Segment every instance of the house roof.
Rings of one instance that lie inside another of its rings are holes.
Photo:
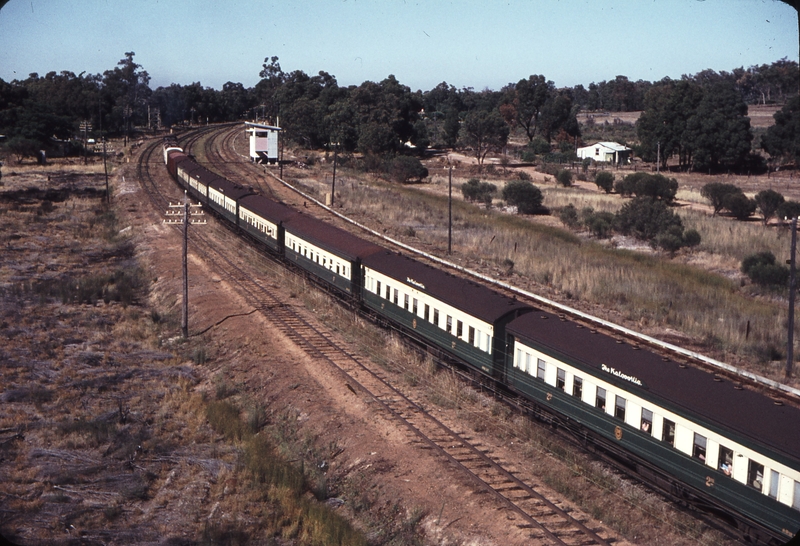
[[[608,142],[598,142],[594,144],[580,148],[579,150],[589,149],[593,149],[599,146],[615,152],[628,151],[632,149],[616,142]]]

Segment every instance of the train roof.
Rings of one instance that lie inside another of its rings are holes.
[[[240,206],[277,225],[298,214],[296,210],[284,204],[277,202],[262,195],[256,194],[244,196],[239,201]]]
[[[331,225],[301,212],[297,212],[297,214],[285,220],[284,229],[288,232],[329,251],[350,260],[358,259],[385,249],[377,245],[346,231]]]
[[[528,308],[529,305],[501,294],[483,285],[436,268],[395,252],[384,250],[383,252],[370,255],[363,260],[363,265],[405,284],[410,285],[457,309],[461,310],[485,322],[493,324],[508,313]]]
[[[594,370],[597,376],[648,399],[655,397],[665,402],[664,407],[682,409],[685,416],[696,416],[722,429],[743,435],[749,439],[771,448],[797,461],[800,453],[800,434],[795,433],[800,420],[800,410],[790,405],[779,405],[769,397],[738,385],[701,369],[680,364],[648,350],[580,325],[576,322],[537,309],[510,322],[506,330],[523,341],[542,348],[565,362]],[[635,384],[635,380],[641,381],[641,387]],[[614,370],[603,369],[603,365]]]

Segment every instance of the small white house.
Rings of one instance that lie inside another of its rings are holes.
[[[632,153],[632,149],[615,142],[599,142],[595,144],[577,149],[577,155],[579,159],[583,159],[590,158],[597,162],[603,162],[615,164],[629,163]]]
[[[281,130],[280,127],[266,125],[257,123],[245,122],[246,130],[249,137],[249,153],[251,161],[265,163],[277,163],[279,159],[278,139],[278,135]]]

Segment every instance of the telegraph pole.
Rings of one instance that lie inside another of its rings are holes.
[[[453,169],[452,164],[449,167],[449,173],[448,196],[448,255],[451,255],[452,251],[452,171]]]
[[[168,204],[169,209],[184,209],[180,211],[167,210],[165,214],[169,217],[181,216],[180,219],[169,218],[164,220],[164,224],[183,224],[183,230],[182,261],[183,285],[182,312],[182,320],[181,325],[183,338],[188,339],[188,261],[187,257],[188,251],[188,227],[190,223],[193,225],[201,225],[206,224],[205,219],[193,218],[191,217],[204,216],[199,204],[191,204],[185,194],[183,204]]]
[[[332,209],[334,207],[335,193],[335,187],[336,173],[338,150],[338,141],[335,145],[334,152],[333,172],[332,179],[331,200],[330,205]]]
[[[789,261],[790,267],[789,298],[788,321],[787,358],[785,373],[786,380],[791,377],[793,364],[794,311],[796,286],[796,262],[795,258],[796,250],[796,238],[798,217],[793,217],[791,224],[791,252]]]

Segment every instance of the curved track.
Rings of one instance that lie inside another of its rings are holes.
[[[374,363],[362,360],[335,341],[331,333],[306,321],[271,287],[260,281],[266,271],[280,266],[258,254],[253,248],[227,233],[230,244],[213,245],[211,236],[198,230],[189,230],[193,251],[201,255],[211,268],[239,291],[242,296],[279,330],[316,361],[323,361],[339,370],[347,387],[375,401],[382,411],[406,427],[411,441],[447,460],[475,482],[477,487],[489,492],[506,505],[513,515],[508,517],[521,529],[526,529],[532,539],[558,545],[607,545],[613,542],[607,531],[591,529],[560,506],[559,501],[550,499],[536,486],[529,485],[516,477],[513,469],[507,469],[467,435],[451,429],[392,384]],[[160,144],[156,142],[142,152],[139,162],[139,180],[155,208],[163,208],[168,200],[164,195],[163,185],[169,178],[160,157]],[[207,160],[212,160],[217,154],[208,140],[203,145]],[[192,144],[204,135],[199,131],[190,137]],[[232,138],[232,131],[227,133],[226,140]]]

